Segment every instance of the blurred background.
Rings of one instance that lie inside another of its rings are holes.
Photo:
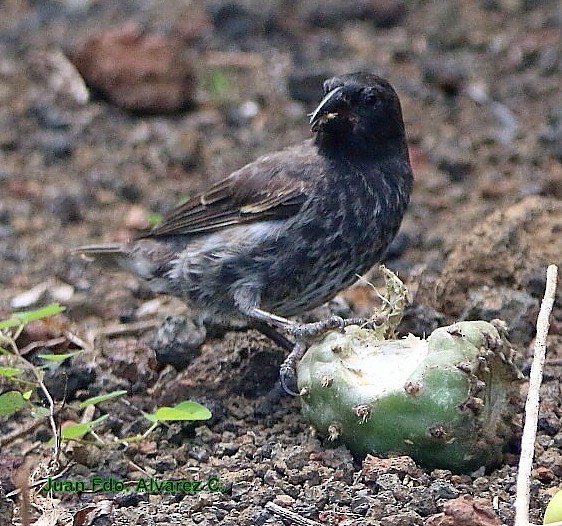
[[[310,136],[306,115],[320,98],[322,80],[338,73],[366,70],[385,76],[394,84],[402,100],[416,182],[413,203],[403,228],[399,253],[405,252],[404,270],[420,264],[438,269],[457,237],[489,212],[528,195],[547,195],[562,199],[562,43],[562,12],[558,1],[505,0],[455,1],[389,0],[317,1],[265,0],[216,1],[4,0],[0,5],[0,303],[53,276],[78,289],[89,286],[66,253],[70,247],[91,241],[123,239],[193,192],[261,155]]]

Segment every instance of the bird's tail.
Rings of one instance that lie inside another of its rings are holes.
[[[113,243],[84,245],[73,250],[72,254],[78,254],[110,271],[125,270],[149,282],[149,286],[157,292],[164,292],[167,284],[166,279],[161,279],[167,268],[163,259],[155,249],[160,246],[149,240],[131,245],[124,243]]]
[[[94,261],[105,268],[116,270],[123,267],[123,261],[128,255],[128,251],[123,244],[117,243],[107,243],[103,244],[94,244],[81,246],[72,250],[72,254],[79,255],[90,261]]]

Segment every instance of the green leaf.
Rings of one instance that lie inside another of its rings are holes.
[[[17,312],[19,313],[13,313],[11,318],[0,322],[0,330],[3,329],[27,324],[27,323],[54,315],[64,311],[64,307],[62,307],[58,304],[54,303],[36,310]]]
[[[25,407],[27,403],[23,396],[20,392],[16,391],[9,391],[0,395],[0,416],[5,416],[10,415],[20,410]]]
[[[29,390],[22,393],[23,398],[26,400],[30,400],[31,396],[32,396],[33,390]]]
[[[158,420],[155,413],[147,413],[143,412],[143,416],[149,420],[149,421],[154,423],[158,421]]]
[[[224,101],[228,99],[229,94],[231,90],[231,83],[229,78],[227,74],[222,71],[217,69],[217,70],[212,71],[208,79],[209,89],[215,98],[219,100]]]
[[[189,412],[193,415],[193,419],[200,420],[207,420],[212,417],[212,413],[208,408],[203,405],[196,402],[190,401],[182,401],[174,406],[174,408],[184,411]]]
[[[76,424],[72,424],[62,428],[61,433],[61,438],[67,440],[81,438],[91,430],[94,426],[108,418],[107,414],[89,422]]]
[[[0,367],[0,376],[11,377],[16,376],[23,373],[22,369],[7,367]]]
[[[186,195],[184,195],[179,198],[176,204],[176,206],[180,206],[188,201],[191,197],[190,193]]]
[[[123,395],[127,394],[127,390],[118,390],[106,394],[93,397],[87,399],[83,401],[79,404],[79,409],[83,409],[88,406],[97,404]]]
[[[163,215],[155,212],[150,212],[148,215],[148,224],[151,228],[152,227],[159,225],[163,220]]]
[[[56,362],[61,362],[72,357],[84,352],[81,350],[71,352],[62,354],[39,354],[38,357],[43,359],[47,361]]]
[[[562,491],[558,491],[552,498],[549,503],[546,509],[543,521],[543,524],[548,524],[557,522],[562,521]]]
[[[183,421],[206,420],[211,419],[212,413],[207,408],[200,404],[190,401],[183,401],[173,407],[161,407],[157,409],[153,415],[146,415],[147,417],[151,416],[155,419],[149,418],[152,421]]]

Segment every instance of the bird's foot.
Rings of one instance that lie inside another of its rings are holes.
[[[326,319],[316,322],[303,324],[299,323],[292,323],[286,327],[286,331],[297,339],[297,341],[310,337],[315,337],[320,336],[332,330],[337,329],[341,331],[346,327],[353,325],[359,325],[368,328],[375,326],[375,321],[371,319],[359,318],[343,318],[333,315]]]
[[[284,318],[269,313],[260,309],[254,308],[247,313],[253,320],[253,326],[283,348],[289,349],[290,353],[280,367],[280,381],[283,391],[293,396],[298,396],[297,378],[296,369],[298,363],[307,350],[307,339],[318,337],[332,330],[338,329],[343,332],[346,326],[359,325],[363,327],[373,327],[376,323],[374,319],[354,318],[345,319],[334,315],[324,320],[311,323],[296,323]],[[296,339],[294,344],[277,331],[281,329]]]
[[[286,331],[297,339],[297,341],[302,340],[309,337],[313,337],[321,335],[331,330],[338,329],[342,330],[345,326],[345,319],[335,315],[323,320],[311,323],[292,323],[286,327]]]
[[[280,381],[282,389],[288,394],[292,396],[299,396],[298,390],[296,369],[297,365],[307,350],[307,345],[302,339],[295,344],[293,349],[281,365],[280,370]]]
[[[334,315],[324,320],[318,322],[302,324],[296,323],[292,323],[286,327],[286,331],[291,335],[295,337],[296,342],[292,350],[283,363],[280,368],[280,378],[281,386],[286,393],[293,396],[298,396],[297,377],[296,369],[298,363],[304,355],[308,347],[306,342],[307,338],[320,336],[331,330],[338,329],[342,331],[348,326],[353,325],[359,325],[370,329],[376,325],[376,321],[372,319],[358,318],[343,318]]]

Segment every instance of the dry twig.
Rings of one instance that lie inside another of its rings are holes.
[[[549,319],[553,306],[556,293],[557,275],[558,268],[554,265],[550,265],[547,270],[547,279],[545,291],[537,321],[537,331],[534,348],[534,355],[530,374],[529,387],[525,408],[525,421],[522,438],[521,451],[517,480],[515,508],[516,513],[515,520],[515,526],[529,526],[529,492],[535,441],[537,429],[539,406],[539,394],[546,354],[546,340],[550,323]]]
[[[295,524],[299,526],[321,526],[321,523],[304,517],[296,513],[286,509],[271,502],[267,502],[265,506],[266,509],[272,513],[284,519],[290,520]]]

